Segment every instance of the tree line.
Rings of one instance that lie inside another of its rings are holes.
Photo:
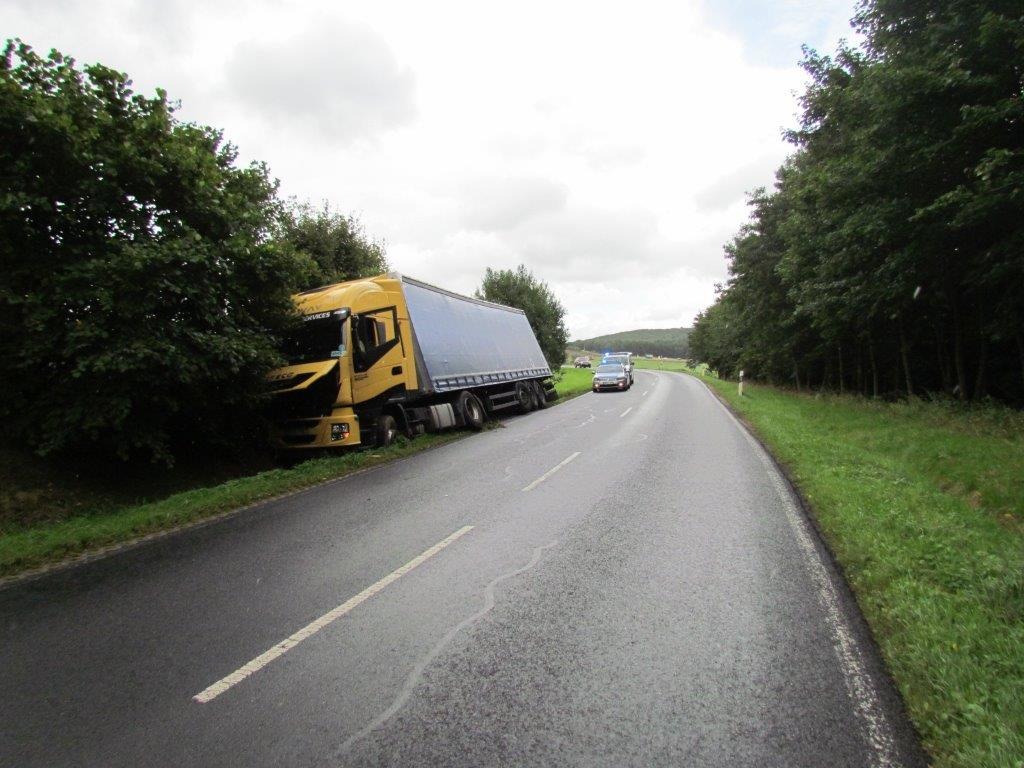
[[[801,99],[799,127],[787,133],[796,150],[777,172],[774,188],[751,194],[751,219],[725,248],[730,274],[714,305],[698,315],[690,342],[693,355],[728,376],[739,372],[772,383],[855,392],[876,397],[941,393],[964,400],[990,397],[1024,403],[1024,21],[1019,0],[869,0],[860,4],[852,23],[865,41],[857,49],[843,44],[833,57],[806,49],[803,65],[811,80]]]
[[[171,465],[180,457],[218,457],[263,445],[264,373],[283,363],[281,340],[298,321],[291,295],[304,289],[389,271],[384,244],[368,236],[358,220],[322,206],[279,198],[277,182],[262,162],[239,168],[236,149],[214,128],[181,121],[163,89],[150,98],[134,92],[128,76],[99,64],[81,67],[55,50],[42,57],[21,40],[9,40],[0,61],[0,389],[0,415],[8,442],[43,455],[78,453]],[[548,358],[561,363],[565,343],[564,310],[545,284],[521,267],[515,271],[487,271],[480,295],[525,309]]]
[[[689,356],[689,344],[688,340],[691,329],[680,326],[680,328],[652,329],[640,329],[615,333],[571,342],[571,346],[583,349],[602,352],[609,351],[629,351],[638,355],[648,354],[666,357],[684,358]]]

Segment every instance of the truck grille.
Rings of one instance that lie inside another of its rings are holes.
[[[312,372],[304,372],[284,379],[272,380],[268,380],[265,384],[266,389],[270,391],[290,389],[298,385],[307,380],[315,374]]]
[[[338,395],[339,382],[337,365],[333,370],[306,388],[299,390],[279,392],[273,395],[269,408],[271,418],[278,421],[302,418],[320,417],[329,415]]]

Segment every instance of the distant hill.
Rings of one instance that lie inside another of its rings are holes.
[[[687,357],[689,353],[689,338],[692,328],[679,328],[655,329],[643,329],[621,332],[592,338],[573,341],[569,343],[570,347],[599,352],[610,351],[627,351],[640,355],[649,354],[670,357]]]

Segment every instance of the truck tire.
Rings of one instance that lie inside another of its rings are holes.
[[[541,382],[535,379],[532,383],[536,397],[537,406],[541,409],[547,409],[551,404],[548,402],[545,390]]]
[[[530,382],[520,381],[516,383],[515,389],[519,412],[523,414],[531,412],[536,406],[536,397]]]
[[[475,431],[480,431],[483,427],[485,419],[484,407],[478,398],[472,393],[468,391],[464,391],[459,394],[456,404],[458,412],[461,416],[465,425],[469,428]]]
[[[394,417],[389,414],[383,414],[378,418],[375,430],[375,446],[379,448],[385,448],[392,444],[399,433]]]

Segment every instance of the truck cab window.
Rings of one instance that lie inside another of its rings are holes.
[[[288,333],[284,340],[283,349],[288,362],[292,365],[327,360],[343,356],[345,351],[343,336],[344,320],[333,314],[325,317],[301,322]]]
[[[356,372],[365,372],[382,358],[388,351],[396,346],[398,342],[395,332],[395,312],[394,307],[353,316],[352,321],[353,366]]]

